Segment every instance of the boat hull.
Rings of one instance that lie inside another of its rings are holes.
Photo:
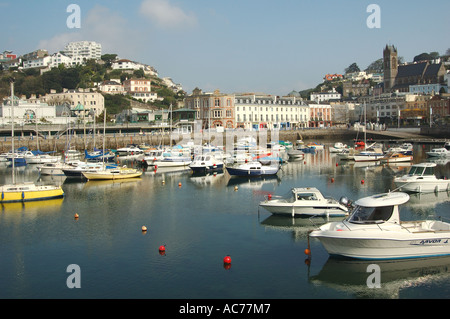
[[[272,167],[257,169],[244,169],[238,168],[226,167],[227,170],[230,175],[235,176],[246,176],[253,177],[262,176],[273,175],[277,174],[277,173],[279,169],[278,167]]]
[[[375,238],[359,236],[355,234],[354,238],[347,238],[329,235],[313,236],[314,231],[310,237],[317,237],[330,255],[332,255],[367,260],[399,259],[431,257],[436,256],[450,255],[450,237],[448,233],[443,235],[438,233],[434,234],[418,234],[407,239],[395,238],[396,237]]]
[[[127,172],[111,171],[109,172],[83,172],[83,175],[86,179],[91,180],[115,180],[119,179],[136,178],[141,176],[142,172],[138,171],[134,172]]]
[[[213,164],[209,165],[200,165],[198,166],[190,165],[191,170],[195,173],[200,173],[216,171],[223,170],[224,165],[222,164],[211,165]]]
[[[274,215],[304,216],[319,216],[340,217],[344,217],[348,215],[347,211],[344,209],[342,209],[338,206],[323,206],[319,205],[309,206],[297,206],[286,204],[280,204],[273,201],[260,202],[260,206],[264,208]]]
[[[0,203],[21,202],[34,201],[54,199],[63,197],[64,193],[61,187],[47,186],[37,186],[34,188],[26,190],[19,189],[24,187],[17,186],[18,190],[14,191],[10,190],[8,192],[7,186],[3,186],[0,199]]]
[[[433,192],[450,191],[450,180],[432,180],[428,181],[424,180],[418,181],[412,181],[405,179],[398,178],[394,180],[395,185],[401,190],[404,191],[421,193],[424,192]]]

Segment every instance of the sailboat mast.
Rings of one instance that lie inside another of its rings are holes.
[[[11,123],[12,121],[11,128],[11,134],[12,160],[12,184],[15,184],[15,167],[14,148],[15,150],[14,143],[14,79],[11,79]]]

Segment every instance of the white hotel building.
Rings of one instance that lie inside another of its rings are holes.
[[[310,116],[310,107],[299,97],[291,96],[281,97],[270,95],[243,94],[239,95],[235,95],[235,109],[236,127],[239,128],[260,130],[261,129],[293,129],[303,127],[308,127]]]

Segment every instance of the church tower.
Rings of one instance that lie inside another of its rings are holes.
[[[384,86],[384,92],[390,92],[392,88],[393,88],[395,84],[395,80],[398,72],[398,62],[397,49],[393,46],[387,44],[383,52]]]

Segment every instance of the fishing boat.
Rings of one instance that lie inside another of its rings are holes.
[[[82,172],[84,177],[89,180],[113,180],[131,178],[136,178],[142,176],[142,171],[133,168],[129,168],[125,166],[126,167],[113,168],[109,169],[107,168],[101,169],[94,171],[86,171]]]
[[[224,163],[222,159],[215,156],[216,155],[212,153],[210,154],[205,154],[197,155],[195,156],[193,161],[189,164],[189,166],[194,173],[199,173],[215,171],[222,170],[224,166]]]
[[[325,197],[316,187],[306,187],[302,188],[292,188],[288,194],[281,196],[267,195],[265,200],[258,204],[273,214],[289,215],[290,216],[315,216],[338,217],[344,217],[348,215],[349,211],[348,202],[344,197],[339,201],[336,200],[330,197]]]
[[[15,164],[12,160],[12,184],[9,184],[0,186],[1,194],[0,201],[1,203],[46,200],[60,198],[64,196],[64,192],[60,186],[48,185],[37,185],[33,182],[15,183]],[[14,83],[12,80],[11,85],[11,115],[12,131],[11,138],[12,150],[14,150]]]
[[[387,163],[387,164],[403,162],[410,162],[413,160],[413,156],[411,155],[406,155],[403,153],[399,153],[395,152],[393,153],[389,153],[384,156],[381,160],[381,163]]]
[[[280,168],[279,164],[275,165],[262,165],[260,162],[255,161],[241,164],[234,166],[226,166],[226,169],[229,174],[233,176],[245,176],[249,177],[256,176],[260,176],[273,175],[277,174]]]
[[[450,180],[446,178],[438,178],[435,173],[436,163],[430,163],[421,163],[412,165],[407,175],[402,175],[404,176],[394,178],[394,182],[397,187],[403,191],[414,192],[429,192],[450,191]]]
[[[450,223],[434,220],[400,221],[399,206],[407,202],[410,198],[408,194],[401,192],[389,192],[359,199],[354,203],[356,207],[346,219],[338,222],[331,222],[321,226],[310,233],[310,237],[319,239],[322,244],[330,255],[334,255],[353,258],[369,260],[416,258],[450,255]]]

